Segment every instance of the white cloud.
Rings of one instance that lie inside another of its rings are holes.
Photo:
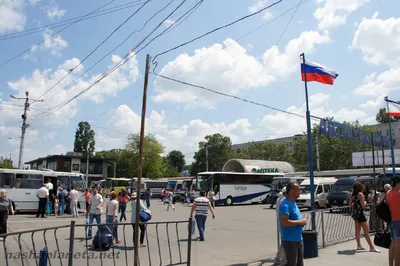
[[[370,0],[317,0],[318,7],[314,13],[314,17],[319,21],[319,25],[318,25],[320,29],[325,29],[336,26],[341,25],[346,23],[348,16]]]
[[[32,45],[30,53],[25,55],[23,58],[26,59],[32,58],[35,59],[33,56],[35,52],[49,50],[52,55],[57,56],[61,56],[60,52],[64,49],[68,47],[68,43],[66,40],[62,39],[61,35],[52,36],[53,32],[51,30],[47,30],[43,32],[43,36],[44,42],[39,45]]]
[[[400,90],[400,67],[396,67],[398,68],[393,68],[378,74],[375,72],[366,76],[364,80],[362,85],[355,90],[354,94],[358,95],[375,96],[381,95],[384,92],[388,93],[388,92]]]
[[[19,31],[23,30],[26,22],[26,18],[23,12],[24,1],[20,0],[0,0],[0,32],[1,34],[15,31]]]
[[[51,20],[54,20],[56,18],[60,18],[65,15],[66,11],[66,10],[59,9],[59,7],[57,6],[51,7],[49,6],[45,8],[47,15]]]
[[[164,23],[165,27],[169,27],[171,25],[175,23],[175,21],[170,19],[168,19],[164,21]]]
[[[168,63],[160,72],[160,74],[171,77],[179,73],[179,79],[192,83],[204,86],[224,93],[235,94],[242,90],[248,90],[252,88],[266,87],[274,82],[280,77],[285,77],[297,71],[298,71],[299,55],[303,52],[311,53],[316,44],[328,43],[330,40],[327,30],[322,34],[312,31],[304,32],[296,39],[291,40],[281,53],[278,47],[274,46],[269,49],[265,52],[261,61],[250,55],[248,55],[246,49],[230,38],[226,40],[221,44],[215,44],[209,47],[205,47],[195,50],[194,55],[191,56],[185,53],[179,55],[175,60]],[[186,108],[205,107],[215,107],[216,101],[221,100],[220,96],[198,89],[157,78],[154,84],[156,94],[153,99],[156,102],[163,102],[182,103]],[[212,58],[212,60],[203,60],[208,59]]]
[[[356,49],[360,49],[364,56],[364,60],[370,63],[378,65],[387,65],[391,67],[396,67],[400,66],[400,18],[391,18],[384,20],[377,18],[377,13],[370,19],[363,19],[361,23],[359,24],[354,36],[352,43],[351,48]]]
[[[52,148],[48,150],[48,154],[53,155],[58,155],[65,154],[69,151],[68,150],[63,144],[58,144],[56,145]]]
[[[271,13],[267,11],[263,14],[263,20],[268,20],[272,18],[272,13]]]
[[[40,2],[42,0],[28,0],[29,4],[33,6],[34,6]]]
[[[248,7],[248,9],[250,13],[254,13],[266,7],[268,2],[268,0],[257,0],[257,2],[252,5]]]

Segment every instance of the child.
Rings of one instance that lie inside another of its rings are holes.
[[[54,208],[55,216],[58,216],[59,200],[57,199],[55,199],[54,204]]]

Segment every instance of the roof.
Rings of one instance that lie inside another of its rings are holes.
[[[232,159],[224,164],[222,171],[225,172],[239,172],[250,173],[252,172],[271,173],[277,172],[282,173],[286,173],[295,172],[294,167],[290,163],[282,161],[277,161],[255,160]]]
[[[45,157],[40,157],[36,159],[23,163],[25,164],[29,164],[40,161],[58,158],[75,158],[86,159],[86,157],[85,157],[80,153],[67,152],[65,155],[61,154],[62,155],[49,155]],[[115,159],[111,158],[89,158],[90,161],[116,161]]]

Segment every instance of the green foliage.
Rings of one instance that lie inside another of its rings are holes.
[[[180,172],[178,171],[177,167],[176,167],[172,165],[167,157],[163,158],[163,168],[164,166],[163,173],[163,177],[176,177],[180,176]]]
[[[379,123],[388,123],[389,121],[387,116],[386,115],[386,108],[380,108],[376,116],[376,121]],[[400,117],[391,117],[392,120],[390,121],[400,121]]]
[[[11,159],[0,157],[0,168],[7,169],[11,169],[15,168],[13,166],[13,161]]]
[[[126,174],[126,170],[129,166],[129,160],[124,159],[129,156],[126,150],[124,149],[113,149],[111,150],[107,150],[96,152],[94,156],[92,156],[92,158],[105,159],[112,159],[116,160],[116,177],[126,177],[125,174]],[[108,167],[108,171],[109,177],[113,176],[114,167],[113,165],[109,165]]]
[[[185,165],[185,157],[182,153],[182,152],[176,150],[172,150],[174,151],[169,152],[167,156],[166,155],[167,162],[169,165],[177,169],[177,170],[179,173],[184,170],[183,169]]]
[[[78,124],[78,128],[76,131],[75,135],[74,148],[74,152],[78,152],[83,153],[84,157],[85,156],[89,153],[90,157],[92,155],[95,150],[95,133],[91,128],[90,123],[85,121],[83,121]]]

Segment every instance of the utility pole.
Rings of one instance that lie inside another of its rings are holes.
[[[23,158],[24,142],[26,130],[29,126],[26,122],[27,118],[27,111],[29,107],[29,100],[28,95],[29,97],[29,92],[25,92],[26,97],[24,98],[18,98],[12,95],[10,96],[13,98],[19,100],[25,100],[24,108],[24,112],[22,116],[23,122],[22,121],[21,131],[22,131],[20,144],[19,157],[18,167],[19,169],[23,169]]]
[[[319,151],[319,147],[318,134],[316,134],[316,157],[317,167],[317,171],[320,171],[320,160]]]
[[[87,151],[86,149],[87,156],[86,171],[86,186],[88,189],[89,184],[88,180],[89,176],[89,142],[87,145]]]
[[[376,196],[377,183],[376,180],[375,161],[375,152],[374,139],[374,135],[371,131],[371,140],[372,156],[372,163],[373,169],[374,183],[375,193],[374,191],[374,196]]]
[[[134,241],[135,245],[134,246],[135,250],[134,255],[134,266],[139,266],[139,238],[140,206],[141,184],[141,180],[143,171],[142,166],[143,168],[143,156],[145,125],[146,112],[147,92],[149,75],[150,65],[150,56],[151,55],[147,54],[146,59],[146,65],[144,83],[143,101],[142,105],[141,126],[140,136],[139,155],[139,173],[137,182],[136,197],[136,215],[135,226]]]
[[[206,171],[207,173],[209,169],[208,156],[208,143],[207,141],[206,148]]]

